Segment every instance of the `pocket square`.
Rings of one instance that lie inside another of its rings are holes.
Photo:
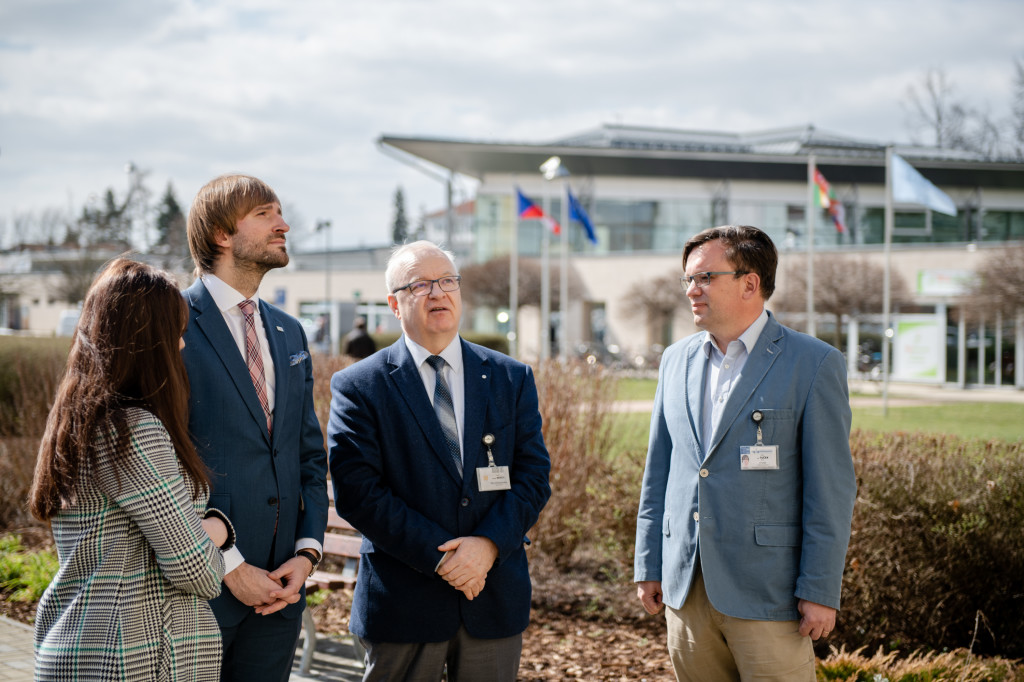
[[[292,366],[298,365],[308,358],[309,358],[309,354],[305,351],[301,351],[301,352],[291,355],[289,364]]]

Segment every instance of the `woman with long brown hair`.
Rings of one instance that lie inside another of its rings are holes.
[[[221,653],[220,631],[207,601],[219,594],[224,572],[223,552],[235,538],[226,516],[206,507],[210,479],[187,434],[188,381],[180,351],[188,314],[175,280],[151,266],[121,258],[113,261],[90,287],[40,448],[30,500],[32,514],[51,523],[61,567],[38,605],[35,634],[37,680],[219,680]]]

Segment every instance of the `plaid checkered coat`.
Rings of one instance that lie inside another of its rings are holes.
[[[207,601],[219,594],[224,571],[223,556],[199,524],[208,499],[192,500],[192,487],[181,470],[168,433],[157,418],[145,410],[133,408],[126,411],[131,434],[131,451],[121,461],[120,486],[111,466],[109,449],[98,451],[96,464],[81,471],[77,502],[51,519],[61,567],[39,603],[35,628],[36,680],[139,680],[219,680],[222,651],[220,631]]]

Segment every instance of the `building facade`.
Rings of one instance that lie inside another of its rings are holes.
[[[972,315],[965,308],[970,281],[992,250],[1024,243],[1024,162],[986,159],[969,152],[900,145],[893,149],[954,200],[958,214],[953,218],[915,205],[896,205],[889,256],[885,243],[886,145],[802,127],[749,134],[683,131],[610,125],[547,143],[508,143],[383,136],[380,143],[478,181],[471,260],[482,263],[515,250],[519,259],[540,258],[547,235],[541,220],[518,220],[517,189],[563,223],[566,182],[594,222],[597,244],[590,244],[577,224],[568,225],[570,267],[583,283],[583,292],[571,300],[564,315],[556,310],[544,326],[535,307],[521,309],[516,326],[519,354],[530,359],[542,353],[545,333],[572,354],[610,348],[638,364],[662,346],[695,330],[684,305],[666,324],[655,324],[637,314],[627,290],[666,283],[682,274],[680,255],[685,240],[707,227],[726,223],[755,225],[765,230],[781,249],[779,291],[787,289],[786,274],[810,257],[837,254],[889,265],[909,285],[911,297],[894,309],[891,327],[900,333],[893,341],[895,378],[944,383],[1022,386],[1023,319]],[[859,355],[876,353],[882,331],[880,314],[869,310],[841,320],[852,369]],[[830,184],[841,226],[811,198],[810,160]],[[474,324],[483,331],[506,330],[501,310],[475,311]],[[569,175],[546,181],[538,168],[554,155]],[[803,329],[806,313],[776,311],[786,322]],[[828,316],[814,316],[818,335],[832,323]],[[560,241],[549,242],[554,263],[559,259]]]

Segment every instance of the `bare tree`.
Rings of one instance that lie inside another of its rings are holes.
[[[1012,107],[1011,114],[1011,146],[1016,158],[1024,160],[1024,58],[1019,58],[1014,61],[1015,72]]]
[[[1014,315],[1024,307],[1024,246],[1012,246],[991,251],[978,269],[979,275],[971,290],[971,303],[965,308],[974,312],[977,316],[994,318],[997,312],[1009,317]]]
[[[630,319],[640,319],[646,324],[648,344],[660,343],[666,329],[670,329],[673,320],[677,312],[688,300],[680,287],[678,274],[667,274],[636,282],[629,287],[623,296],[624,314]]]
[[[911,128],[911,138],[917,143],[922,143],[919,135],[922,130],[933,144],[940,148],[969,150],[991,157],[998,153],[1000,142],[999,127],[989,114],[971,107],[957,95],[955,87],[943,69],[932,68],[927,71],[919,84],[908,86],[905,105],[908,113],[908,123]]]
[[[883,312],[884,268],[863,257],[858,258],[839,255],[821,255],[814,258],[814,303],[816,311],[833,315],[835,320],[834,346],[842,349],[842,317],[846,315],[854,317],[860,314]],[[807,270],[804,263],[794,261],[786,269],[786,290],[776,292],[775,298],[777,310],[798,312],[806,309]],[[891,271],[891,299],[895,304],[909,299],[909,291],[905,282],[898,272]]]
[[[484,263],[471,265],[461,269],[463,298],[469,305],[496,308],[508,307],[510,294],[510,259],[507,255],[494,258]],[[542,270],[540,262],[535,259],[520,258],[518,265],[518,295],[519,307],[540,305]],[[560,269],[557,263],[552,263],[549,269],[551,286],[551,301],[552,309],[559,309],[560,289],[558,285]],[[579,298],[583,290],[582,280],[575,270],[569,269],[569,295],[571,299]]]

